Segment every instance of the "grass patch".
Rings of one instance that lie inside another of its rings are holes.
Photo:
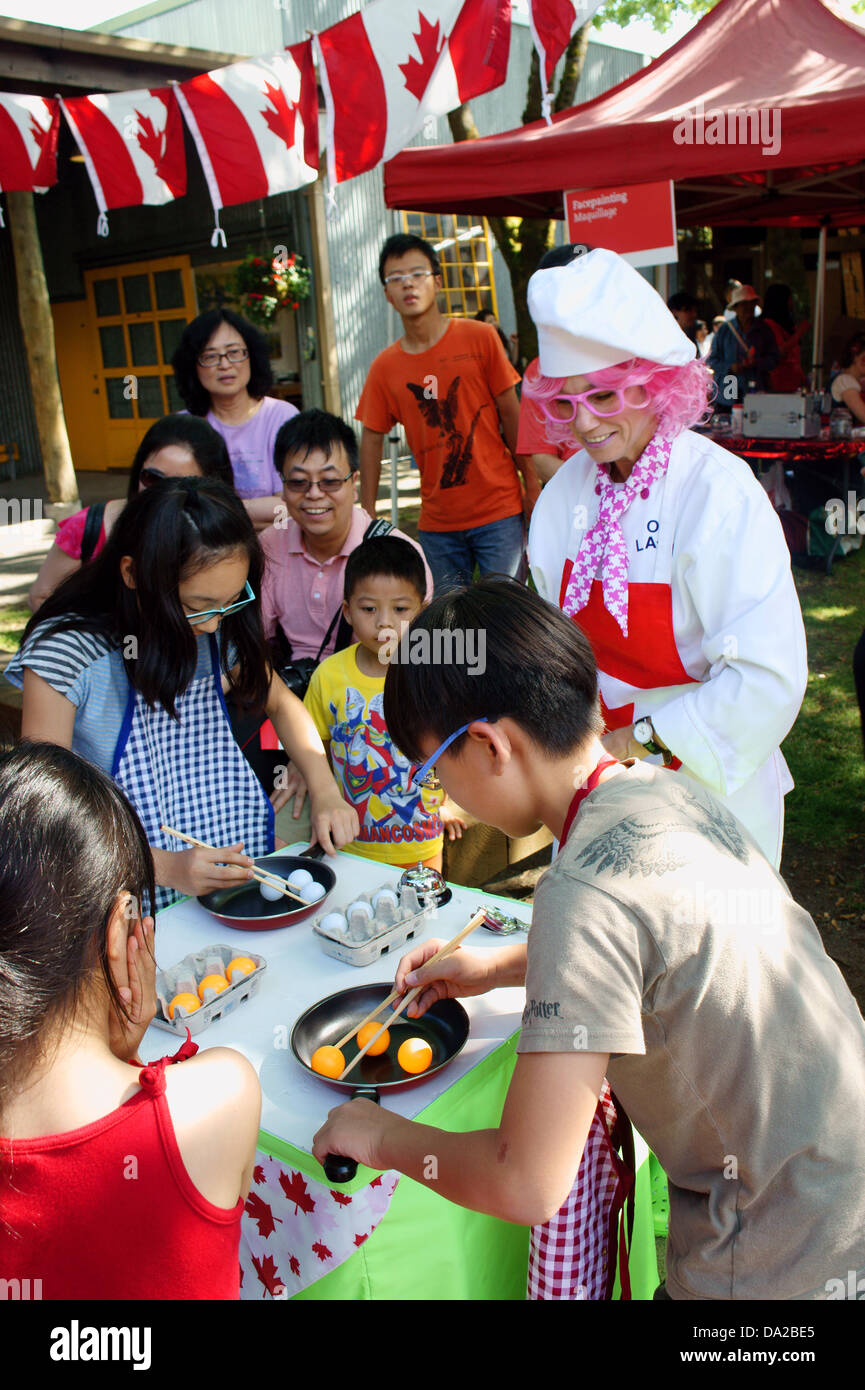
[[[843,972],[861,1007],[865,1007],[865,756],[852,668],[853,651],[865,625],[865,555],[861,550],[835,563],[831,577],[819,571],[794,571],[808,642],[809,676],[803,707],[782,748],[797,786],[786,798],[784,851],[781,872],[795,898],[813,915],[827,950]]]
[[[0,609],[0,653],[14,653],[18,648],[25,626],[32,616],[31,611],[26,607],[8,607]]]

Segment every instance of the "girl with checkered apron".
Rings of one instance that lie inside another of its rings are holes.
[[[231,734],[224,693],[265,709],[310,794],[313,836],[329,854],[356,837],[357,815],[341,798],[310,716],[267,665],[261,628],[259,598],[263,561],[252,523],[231,488],[210,478],[169,479],[132,499],[119,517],[100,557],[62,584],[31,621],[7,677],[24,689],[22,736],[70,747],[110,773],[130,798],[145,828],[154,858],[157,910],[184,894],[197,896],[251,876],[252,858],[274,849],[274,812],[289,798],[287,790],[276,790],[269,801]],[[161,828],[166,825],[217,848],[184,850]]]

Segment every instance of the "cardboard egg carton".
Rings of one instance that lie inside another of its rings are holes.
[[[372,899],[383,890],[389,890],[397,899],[396,905],[386,902],[373,909],[374,915],[362,925],[360,919],[366,915],[357,911],[349,916],[350,903],[340,907],[332,907],[314,918],[313,928],[325,953],[348,964],[361,967],[371,964],[396,947],[400,947],[416,935],[423,920],[437,916],[437,903],[430,901],[422,902],[414,888],[406,887],[398,892],[391,882],[365,893],[358,893],[351,903],[366,902],[372,907]],[[341,913],[347,920],[346,931],[338,932],[321,927],[324,920],[335,913]]]
[[[257,992],[266,964],[265,958],[236,946],[214,944],[197,953],[188,955],[172,967],[157,971],[156,984],[158,1008],[152,1023],[184,1039],[187,1029],[195,1037],[217,1019],[226,1015],[241,1003]],[[245,956],[255,962],[255,970],[229,984],[229,988],[219,993],[209,989],[205,991],[205,1001],[200,1008],[187,1015],[180,1007],[175,1010],[173,1022],[168,1018],[168,1005],[177,994],[187,992],[197,996],[199,982],[209,974],[224,975],[227,966],[236,956]]]

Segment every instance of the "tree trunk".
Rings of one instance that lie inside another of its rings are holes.
[[[19,314],[27,355],[35,417],[41,450],[47,491],[51,503],[75,504],[78,500],[78,486],[72,462],[58,378],[53,324],[35,215],[34,195],[26,192],[9,192],[5,195],[16,271]]]
[[[527,307],[527,285],[540,259],[553,243],[556,220],[543,218],[489,216],[487,221],[509,272],[516,314],[520,359],[523,367],[537,355],[537,335]],[[567,109],[572,105],[587,52],[590,24],[584,24],[573,36],[565,53],[560,79],[553,106],[555,114]],[[542,118],[542,96],[538,53],[533,48],[521,123],[528,124]],[[481,138],[470,105],[465,103],[447,116],[454,143]]]
[[[317,180],[306,188],[313,254],[313,273],[316,313],[316,322],[318,326],[317,359],[321,379],[324,409],[337,416],[341,415],[341,405],[335,329],[322,176],[321,171]]]

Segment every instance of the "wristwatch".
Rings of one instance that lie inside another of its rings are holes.
[[[649,754],[662,756],[666,767],[672,766],[673,756],[669,749],[659,742],[650,719],[642,718],[635,723],[633,733],[634,740],[643,745]]]

